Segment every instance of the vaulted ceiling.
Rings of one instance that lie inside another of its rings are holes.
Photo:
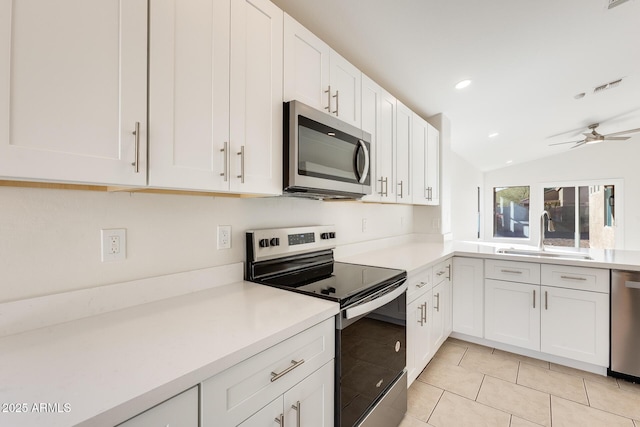
[[[482,170],[490,170],[567,151],[572,144],[548,146],[553,143],[579,140],[589,124],[600,123],[599,132],[605,134],[640,127],[640,0],[627,0],[608,10],[609,0],[455,0],[449,1],[417,0],[272,0],[280,7],[308,28],[416,112],[425,117],[444,112],[452,121],[452,149]],[[604,142],[608,144],[640,144],[640,132],[629,140]],[[464,79],[472,79],[471,86],[457,91],[453,85]],[[595,88],[622,79],[615,87],[594,93]]]

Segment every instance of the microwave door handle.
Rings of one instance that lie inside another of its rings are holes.
[[[363,150],[365,158],[365,162],[364,169],[362,174],[358,173],[360,176],[358,182],[362,184],[365,182],[369,172],[370,158],[369,152],[364,141],[360,140],[358,140],[358,146]],[[357,167],[357,163],[356,161],[356,165]]]
[[[346,319],[351,319],[373,311],[385,305],[399,296],[407,290],[408,285],[405,281],[403,284],[394,290],[385,294],[380,297],[368,302],[346,309],[344,315]]]

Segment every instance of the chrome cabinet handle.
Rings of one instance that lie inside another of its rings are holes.
[[[284,427],[285,423],[284,419],[284,414],[281,413],[279,417],[275,418],[275,421],[282,427]]]
[[[388,177],[385,177],[385,196],[388,197]]]
[[[442,276],[445,272],[444,270],[440,270],[440,271],[435,274],[439,277]]]
[[[448,273],[446,278],[450,280],[451,278],[451,266],[450,264],[445,267],[447,269]]]
[[[424,304],[423,304],[419,306],[420,310],[420,318],[419,318],[418,322],[422,327],[424,324]]]
[[[139,160],[140,138],[140,122],[135,122],[135,129],[132,133],[135,137],[134,150],[135,148],[134,157],[134,162],[132,162],[132,166],[134,166],[134,171],[135,173],[139,173]]]
[[[384,196],[383,186],[384,180],[382,177],[377,180],[378,181],[380,182],[380,190],[378,194],[381,196]]]
[[[423,303],[424,308],[423,315],[423,321],[426,325],[427,321],[427,302]]]
[[[401,180],[398,184],[400,187],[400,193],[399,197],[402,198],[403,198],[403,180]]]
[[[295,410],[297,412],[296,415],[296,420],[297,424],[296,425],[297,427],[301,427],[301,402],[297,400],[296,405],[292,405],[291,408]]]
[[[327,93],[327,99],[328,105],[325,107],[323,108],[326,109],[330,114],[331,112],[331,87],[329,84],[328,89],[323,93]]]
[[[415,286],[418,288],[421,288],[428,284],[427,282],[421,282]]]
[[[439,309],[440,297],[438,292],[435,296],[437,301],[436,306],[434,307],[439,313]]]
[[[533,290],[533,306],[534,310],[536,306],[535,304],[536,300],[536,292],[537,291]]]
[[[504,269],[499,270],[503,273],[521,274],[522,274],[522,271],[510,270]]]
[[[585,277],[567,276],[563,275],[562,274],[561,279],[576,280],[582,281],[586,281],[587,280]]]
[[[227,162],[228,152],[228,143],[226,140],[224,143],[224,147],[219,151],[223,153],[223,161],[224,165],[223,168],[223,172],[219,175],[224,177],[224,182],[228,181],[228,165],[227,167],[228,161]]]
[[[336,90],[335,94],[333,97],[336,101],[336,109],[332,112],[337,116],[339,116],[339,92],[340,91]]]
[[[545,291],[545,310],[548,310],[548,291]]]
[[[303,364],[306,361],[303,359],[298,360],[300,361],[291,360],[292,365],[287,368],[283,371],[279,373],[271,372],[272,377],[269,381],[274,382],[293,370]]]
[[[359,183],[363,183],[365,182],[369,172],[369,170],[370,158],[369,160],[370,155],[365,143],[361,140],[358,140],[358,143],[359,147],[363,150],[365,157],[365,161],[364,170],[359,180],[358,181]]]
[[[240,156],[241,167],[240,168],[240,173],[241,174],[236,177],[241,179],[241,183],[245,183],[245,154],[244,145],[240,147],[240,151],[236,154]]]

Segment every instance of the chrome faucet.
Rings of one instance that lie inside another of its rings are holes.
[[[540,251],[544,251],[545,249],[544,245],[545,229],[544,222],[545,216],[545,214],[548,219],[548,226],[547,230],[552,232],[551,227],[551,221],[552,221],[548,212],[548,211],[544,210],[541,215],[540,220],[540,233],[539,237],[538,250]]]

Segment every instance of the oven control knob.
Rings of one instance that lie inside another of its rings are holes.
[[[334,239],[336,237],[335,232],[330,232],[329,234],[329,238]]]
[[[279,246],[280,242],[279,244],[279,238],[271,238],[270,243],[271,246]]]
[[[321,233],[320,238],[321,236],[321,239],[325,240],[329,238],[329,233]]]
[[[264,248],[269,247],[269,240],[267,239],[260,239],[259,243],[259,247]]]

